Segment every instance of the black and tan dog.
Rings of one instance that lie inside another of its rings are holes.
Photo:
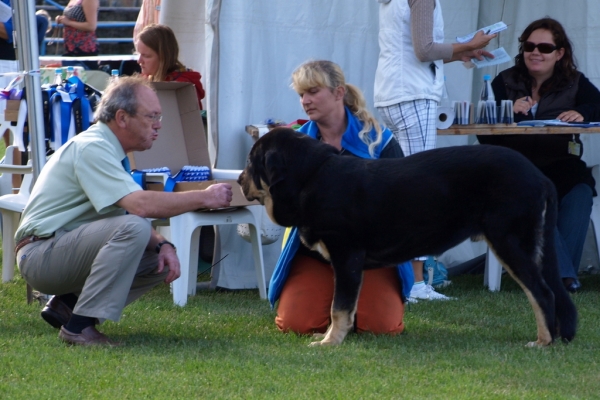
[[[247,199],[256,200],[263,204],[272,220],[281,226],[298,226],[303,244],[318,251],[332,263],[335,276],[334,298],[331,310],[331,324],[322,341],[312,344],[340,344],[353,325],[358,295],[361,287],[363,270],[398,263],[428,254],[439,254],[466,239],[485,239],[504,267],[524,290],[533,308],[537,324],[537,340],[529,345],[550,345],[559,335],[565,341],[571,341],[576,336],[577,312],[559,277],[553,236],[557,215],[557,202],[554,185],[532,163],[515,151],[497,146],[462,146],[430,150],[401,159],[368,160],[339,154],[335,148],[287,128],[276,128],[257,141],[250,152],[247,165],[238,180]]]

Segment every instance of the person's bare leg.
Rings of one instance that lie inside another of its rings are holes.
[[[423,269],[424,267],[424,262],[419,260],[412,260],[412,266],[414,275],[414,279],[415,283],[419,282],[424,281]]]
[[[442,294],[436,292],[434,288],[428,285],[424,280],[424,261],[418,260],[412,260],[412,264],[414,276],[414,284],[411,290],[410,297],[410,301],[417,302],[420,300],[449,300],[450,298]]]

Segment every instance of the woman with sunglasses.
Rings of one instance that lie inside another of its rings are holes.
[[[500,73],[492,82],[496,102],[508,99],[514,101],[514,121],[558,119],[567,122],[596,121],[600,115],[600,92],[576,67],[571,44],[562,25],[554,19],[544,18],[532,22],[519,37],[519,53],[515,58],[515,66]],[[568,291],[575,292],[582,288],[577,275],[589,222],[593,196],[595,196],[595,181],[582,158],[583,146],[576,131],[572,134],[524,135],[478,136],[479,143],[499,145],[511,148],[523,154],[537,166],[555,184],[559,200],[559,210],[555,240],[561,276]]]

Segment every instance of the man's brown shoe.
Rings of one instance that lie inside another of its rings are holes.
[[[66,325],[70,318],[72,314],[72,310],[57,296],[52,296],[43,309],[41,313],[42,318],[56,329],[60,329],[61,325]]]
[[[81,333],[77,334],[70,332],[62,326],[58,335],[60,339],[67,343],[76,345],[91,346],[120,346],[122,343],[110,340],[108,337],[101,333],[93,325],[83,329]]]

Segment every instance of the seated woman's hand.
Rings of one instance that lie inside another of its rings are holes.
[[[536,103],[530,96],[525,96],[527,97],[523,97],[516,100],[513,105],[513,109],[514,113],[520,113],[525,115],[529,115],[528,114],[530,110]]]
[[[572,110],[570,110],[562,113],[558,115],[557,119],[558,119],[564,122],[582,122],[584,119],[582,115],[576,111]]]

